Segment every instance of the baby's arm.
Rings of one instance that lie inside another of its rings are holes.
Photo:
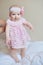
[[[27,21],[26,21],[22,24],[25,25],[31,29],[32,31],[33,29],[33,27],[31,23]]]
[[[9,30],[9,25],[6,25],[6,43],[9,50],[10,48],[10,41]]]
[[[6,25],[6,38],[9,39],[10,38],[9,35],[9,25]]]

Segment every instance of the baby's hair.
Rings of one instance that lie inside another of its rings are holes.
[[[23,15],[24,13],[24,7],[20,7],[19,5],[12,5],[11,7],[10,5],[9,12],[9,16],[11,16],[11,14],[13,11],[11,13],[11,8],[16,7],[20,8],[21,9],[20,14]]]

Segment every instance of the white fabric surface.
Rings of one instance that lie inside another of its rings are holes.
[[[21,59],[21,63],[16,63],[10,56],[3,53],[0,53],[0,65],[43,65],[43,41],[37,41],[35,42],[30,42],[30,45],[29,43],[28,48],[26,52],[26,56],[22,61]],[[17,56],[20,58],[20,55]],[[30,59],[27,57],[30,56]]]

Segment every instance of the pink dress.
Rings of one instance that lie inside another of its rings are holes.
[[[8,18],[7,23],[10,27],[9,31],[9,35],[11,40],[11,47],[14,48],[22,48],[26,47],[27,42],[30,40],[30,37],[25,28],[23,25],[23,22],[24,24],[26,20],[23,18],[19,19],[21,20],[14,22],[16,21],[12,21],[9,19]]]

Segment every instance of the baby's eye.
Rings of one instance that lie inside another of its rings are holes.
[[[15,15],[17,14],[13,14],[11,15]]]
[[[20,15],[19,13],[18,15]]]

